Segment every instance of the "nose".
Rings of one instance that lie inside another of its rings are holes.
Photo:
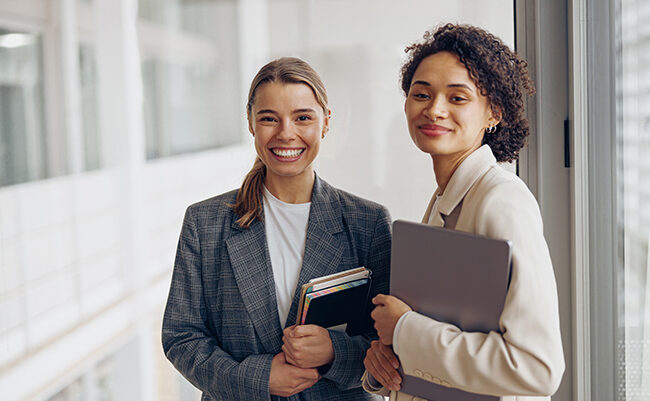
[[[434,96],[424,110],[424,116],[431,120],[443,119],[448,117],[448,111],[446,107],[446,99],[442,96]]]
[[[293,127],[290,120],[282,120],[279,126],[278,125],[278,130],[276,134],[277,139],[283,141],[290,141],[295,138]]]

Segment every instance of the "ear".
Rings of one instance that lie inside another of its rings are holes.
[[[327,109],[327,111],[326,115],[324,119],[324,123],[323,130],[321,135],[321,139],[323,139],[326,135],[329,130],[330,119],[331,115],[331,109]]]
[[[252,123],[250,114],[247,114],[248,128],[249,132],[252,134],[253,138],[255,135],[253,127],[253,123]]]
[[[501,122],[502,118],[502,114],[501,110],[497,109],[490,111],[490,115],[488,119],[488,122],[489,126],[495,126],[499,124]]]

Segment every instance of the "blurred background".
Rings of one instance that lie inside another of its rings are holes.
[[[38,400],[59,401],[196,400],[200,394],[165,360],[160,343],[161,319],[183,214],[189,204],[237,187],[254,161],[254,149],[245,122],[245,103],[250,81],[261,66],[275,57],[294,56],[304,58],[321,74],[328,90],[334,118],[317,163],[317,172],[331,184],[387,205],[393,217],[419,220],[435,187],[430,159],[417,150],[407,134],[398,79],[405,46],[420,39],[424,31],[442,22],[468,22],[484,27],[514,45],[514,9],[512,0],[308,0],[0,0],[0,397],[1,401]]]

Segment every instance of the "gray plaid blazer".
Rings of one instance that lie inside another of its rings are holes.
[[[370,313],[372,309],[371,297],[378,293],[388,293],[391,238],[389,214],[384,207],[337,189],[316,177],[312,197],[303,262],[297,289],[312,278],[361,266],[372,269],[372,285],[364,325],[366,334],[352,337],[340,332],[330,331],[336,357],[331,365],[319,368],[323,377],[313,386],[289,398],[270,396],[269,379],[272,357],[281,351],[282,328],[279,321],[272,270],[265,234],[264,223],[258,219],[247,229],[242,229],[236,222],[237,216],[228,205],[235,203],[237,191],[232,191],[192,205],[187,209],[179,241],[170,289],[163,320],[162,341],[166,356],[187,379],[203,392],[202,400],[377,400],[382,398],[363,392],[361,378],[364,371],[363,360],[370,341],[375,335]],[[298,290],[294,296],[287,320],[287,326],[295,322],[299,298]]]

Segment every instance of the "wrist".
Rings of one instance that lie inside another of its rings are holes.
[[[407,312],[401,315],[396,324],[393,331],[393,340],[392,344],[393,350],[395,354],[399,354],[398,344],[399,342],[399,333],[407,316],[411,311],[407,311]]]

